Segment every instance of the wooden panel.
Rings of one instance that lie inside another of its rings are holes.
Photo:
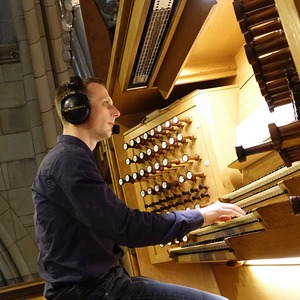
[[[119,78],[121,89],[123,92],[127,90],[129,81],[134,63],[135,58],[137,53],[139,44],[143,31],[145,23],[151,2],[150,0],[144,1],[134,1],[129,26],[127,32],[122,59],[120,66]]]
[[[214,277],[211,267],[208,263],[196,264],[177,264],[173,261],[160,264],[152,264],[149,258],[149,253],[147,248],[136,248],[141,274],[141,275],[163,281],[182,285],[204,290],[213,293],[220,294],[219,289]]]
[[[195,87],[190,86],[186,83],[203,82],[198,85],[204,88],[216,86],[216,81],[211,85],[210,80],[237,75],[235,55],[243,46],[243,37],[240,31],[231,7],[231,1],[225,0],[218,1],[219,8],[217,14],[209,16],[211,22],[207,22],[207,16],[212,6],[216,4],[216,0],[202,1],[194,0],[186,1],[180,20],[169,46],[163,49],[165,56],[163,61],[159,62],[150,83],[151,88],[123,91],[128,79],[128,72],[135,56],[140,27],[142,27],[144,21],[140,15],[134,14],[133,22],[131,20],[133,4],[143,5],[144,1],[125,0],[120,2],[120,7],[116,27],[109,72],[108,85],[110,94],[113,98],[116,105],[123,115],[143,111],[147,112],[164,107],[177,99],[193,91]],[[222,38],[215,39],[217,29],[226,27],[226,33],[222,34]],[[129,30],[129,23],[135,24],[135,30]],[[164,103],[166,98],[168,100],[168,104]],[[217,21],[217,27],[213,23]],[[210,35],[210,41],[206,40]],[[128,47],[125,54],[124,49]]]
[[[110,60],[109,65],[107,85],[107,89],[110,95],[113,95],[114,89],[116,82],[118,74],[119,68],[118,62],[121,62],[122,53],[125,41],[126,32],[129,20],[131,10],[134,0],[128,0],[124,1],[120,0],[118,11],[118,16],[115,29],[113,43]]]
[[[185,84],[191,82],[199,82],[219,78],[233,77],[233,76],[237,75],[237,64],[235,60],[236,55],[244,43],[244,39],[242,35],[235,16],[232,4],[232,1],[224,0],[220,0],[212,9],[199,33],[178,77],[176,84]]]
[[[299,300],[300,290],[298,275],[300,271],[300,265],[286,265],[278,266],[274,265],[254,266],[249,266],[243,265],[240,267],[229,267],[225,265],[215,264],[212,267],[216,279],[222,295],[232,300],[284,300]]]
[[[293,211],[289,200],[285,200],[287,201],[281,201],[280,203],[276,203],[261,207],[257,208],[256,211],[259,217],[264,223],[268,232],[268,228],[276,228],[288,226],[298,224],[300,224],[300,218],[299,216],[295,216]]]
[[[209,61],[197,63],[193,63],[190,65],[186,65],[181,72],[176,81],[176,85],[186,84],[195,82],[199,82],[213,80],[222,78],[233,77],[237,75],[237,67],[234,57],[227,58],[215,59],[213,61]]]
[[[300,216],[295,216],[288,201],[272,204],[255,209],[258,215],[266,225],[266,230],[261,232],[255,233],[245,234],[241,236],[226,239],[227,244],[233,249],[237,259],[242,260],[261,259],[274,258],[295,257],[299,256],[300,250],[299,237],[300,239]]]
[[[285,180],[283,180],[282,185],[286,188],[289,195],[292,196],[300,196],[300,176],[296,176]]]
[[[98,77],[106,81],[107,79],[112,43],[109,31],[101,14],[97,6],[96,1],[90,0],[80,1],[80,4],[83,18],[90,52],[94,73]]]
[[[24,300],[39,300],[46,299],[43,297],[44,281],[40,280],[36,280],[36,281],[25,282],[18,284],[7,286],[1,287],[0,290],[0,297],[1,299],[10,300],[17,300],[15,299]]]
[[[299,13],[297,9],[299,9],[299,0],[275,0],[276,6],[277,4],[278,13],[281,19],[285,34],[288,41],[289,45],[298,74],[300,74],[300,57],[299,53],[300,45],[300,22]]]
[[[132,74],[133,68],[140,43],[145,26],[146,19],[148,14],[152,8],[150,7],[151,1],[147,0],[148,1],[134,1],[132,8],[131,16],[130,21],[128,27],[122,59],[120,67],[119,78],[121,90],[124,92],[128,90],[128,85],[130,78]],[[163,42],[163,46],[155,63],[154,68],[152,75],[151,81],[149,82],[148,87],[152,87],[157,73],[163,60],[164,60],[169,45],[171,41],[186,2],[186,0],[181,0],[178,5],[175,12],[171,23],[166,33],[166,37]]]
[[[240,260],[266,259],[275,258],[298,257],[300,252],[300,246],[299,242],[300,236],[300,224],[290,226],[251,234],[246,234],[242,236],[235,238],[228,238],[227,242],[232,249],[234,249],[235,256]]]
[[[237,163],[233,164],[235,167],[240,168],[240,166],[243,166],[242,172],[243,176],[243,184],[247,184],[272,172],[283,165],[283,163],[280,157],[276,151],[271,151],[273,152],[267,152],[263,153],[260,155],[253,155],[253,159],[251,156],[247,159],[245,163],[241,163],[235,162]],[[247,160],[248,162],[250,164],[247,164]]]
[[[217,2],[214,0],[209,0],[204,2],[200,1],[187,1],[186,5],[171,43],[166,55],[164,62],[163,62],[156,79],[155,84],[159,89],[164,98],[168,98],[182,69],[184,63],[188,57],[190,51],[200,30],[204,23],[211,8]]]
[[[186,4],[187,0],[180,0],[180,2],[174,13],[173,19],[171,24],[168,30],[166,39],[165,40],[159,56],[156,62],[155,68],[153,72],[151,80],[149,84],[149,87],[157,86],[155,84],[156,77],[164,60],[171,42],[174,36],[175,30],[176,30],[183,11]]]

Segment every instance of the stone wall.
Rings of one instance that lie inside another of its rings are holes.
[[[0,66],[0,179],[0,229],[1,247],[0,266],[2,281],[0,285],[5,285],[21,281],[25,281],[36,277],[37,271],[36,263],[37,249],[35,244],[33,222],[33,206],[31,198],[31,185],[36,172],[37,166],[28,104],[26,100],[21,67],[21,63],[7,63]]]
[[[57,0],[36,1],[32,0],[9,0],[11,12],[11,21],[14,25],[15,41],[18,47],[19,59],[11,62],[0,63],[0,286],[8,285],[31,280],[38,278],[37,265],[37,259],[38,251],[35,240],[33,218],[34,210],[31,193],[31,186],[42,158],[56,143],[56,136],[60,133],[61,127],[53,103],[53,97],[55,89],[55,83],[59,84],[67,81],[71,72],[70,66],[63,62],[61,55],[62,51],[61,30],[59,4]]]

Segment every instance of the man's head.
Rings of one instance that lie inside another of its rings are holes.
[[[87,87],[90,82],[95,82],[105,87],[104,83],[101,79],[95,78],[82,79],[78,76],[74,76],[64,85],[59,87],[56,94],[55,101],[56,108],[61,120],[64,125],[68,123],[76,124],[80,124],[86,121],[90,113],[90,104],[86,94],[87,92]]]
[[[71,130],[72,129],[77,131],[80,130],[94,139],[101,140],[110,137],[115,120],[121,113],[113,106],[113,102],[106,89],[104,82],[97,78],[90,78],[84,79],[78,78],[73,78],[66,84],[58,88],[55,99],[56,108],[65,129]]]

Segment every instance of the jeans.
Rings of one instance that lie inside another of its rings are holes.
[[[114,268],[110,274],[97,286],[91,289],[84,289],[86,290],[78,289],[77,292],[77,300],[115,300],[119,299],[128,300],[185,300],[225,300],[226,298],[199,290],[178,285],[164,283],[154,280],[142,277],[130,277],[124,269],[120,266]]]

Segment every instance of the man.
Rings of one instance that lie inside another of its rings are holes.
[[[118,244],[132,248],[166,243],[175,239],[179,239],[192,230],[215,222],[228,220],[232,217],[244,215],[244,211],[235,205],[222,203],[214,204],[198,210],[172,212],[168,214],[156,214],[130,209],[121,201],[105,183],[97,168],[93,155],[93,150],[98,142],[110,137],[114,123],[120,112],[115,108],[103,82],[97,79],[81,79],[77,77],[58,89],[55,101],[57,110],[63,125],[63,135],[59,136],[57,145],[48,153],[42,162],[32,187],[35,210],[35,223],[37,242],[39,250],[38,265],[41,277],[46,281],[44,294],[47,299],[163,299],[224,299],[223,297],[180,286],[167,284],[140,277],[130,277],[122,267],[115,265],[123,253]]]

